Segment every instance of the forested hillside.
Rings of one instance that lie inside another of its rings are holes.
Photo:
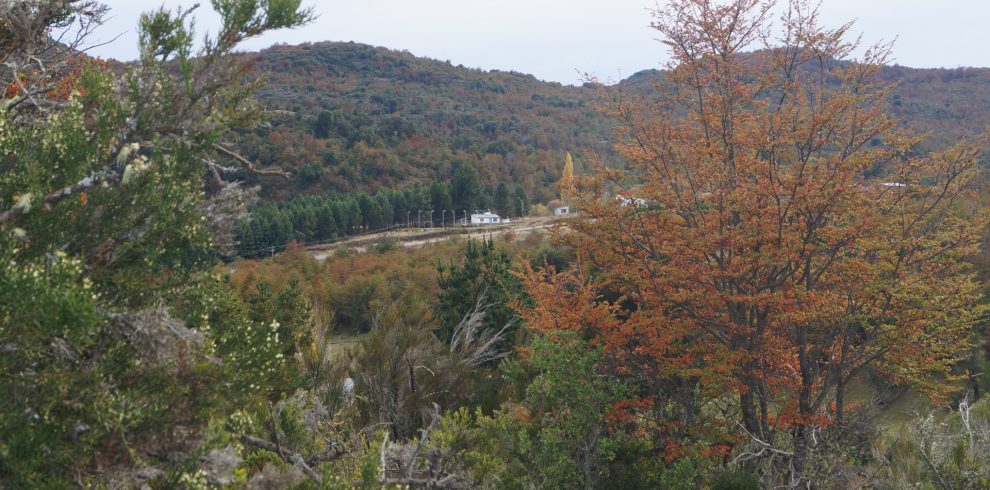
[[[257,97],[272,112],[271,126],[243,136],[242,148],[264,165],[279,165],[293,172],[295,178],[287,185],[283,182],[273,182],[273,196],[282,197],[301,192],[367,190],[448,180],[458,165],[475,167],[491,187],[500,182],[519,183],[537,200],[551,200],[566,150],[574,153],[580,165],[611,131],[609,122],[592,108],[593,90],[539,81],[532,76],[510,72],[487,72],[416,57],[406,53],[352,43],[320,43],[270,48],[262,53],[257,69],[267,80]]]
[[[594,109],[601,97],[593,86],[576,87],[544,82],[524,73],[476,70],[403,52],[354,43],[324,42],[294,46],[279,45],[261,52],[255,71],[266,79],[257,96],[271,124],[240,136],[243,152],[265,165],[278,165],[292,172],[292,180],[272,179],[266,182],[266,197],[280,199],[299,194],[401,188],[413,183],[448,182],[456,167],[463,164],[477,169],[491,191],[501,182],[521,185],[534,203],[553,199],[565,152],[573,152],[580,173],[613,136],[614,123]],[[888,66],[878,76],[879,81],[896,84],[888,101],[891,114],[910,129],[929,138],[923,149],[942,148],[963,136],[977,133],[990,123],[990,68],[924,69]],[[663,73],[657,69],[635,73],[620,84],[632,96],[650,92]]]

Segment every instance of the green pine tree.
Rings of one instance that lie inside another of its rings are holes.
[[[497,331],[509,324],[506,346],[512,345],[514,333],[518,327],[519,319],[509,302],[523,299],[521,281],[510,271],[511,259],[504,250],[496,248],[493,239],[479,241],[469,240],[461,264],[438,265],[438,281],[440,290],[435,310],[439,323],[436,334],[440,340],[449,343],[455,327],[479,303],[488,308],[483,329]]]
[[[517,184],[514,188],[511,200],[512,214],[513,216],[524,217],[528,215],[530,206],[528,197],[523,187]]]
[[[493,200],[493,206],[496,213],[504,217],[508,217],[512,214],[511,197],[509,189],[505,182],[500,182],[496,189]]]

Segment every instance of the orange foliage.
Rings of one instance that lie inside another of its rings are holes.
[[[599,331],[610,332],[618,325],[614,317],[615,306],[606,302],[597,301],[599,296],[595,288],[587,283],[587,278],[578,272],[555,273],[551,270],[534,271],[527,263],[522,274],[525,288],[534,300],[535,307],[520,309],[525,322],[535,330],[544,333],[551,333],[555,331],[573,331],[589,335]]]
[[[83,55],[69,56],[62,69],[46,73],[39,71],[19,74],[17,81],[13,81],[4,88],[2,98],[9,99],[20,97],[31,91],[33,97],[55,101],[64,101],[71,97],[75,91],[79,90],[78,83],[79,78],[87,67],[94,67],[98,69],[107,69],[110,65],[105,61],[89,58]]]
[[[861,60],[846,62],[857,46],[843,41],[848,25],[832,31],[816,26],[817,13],[795,0],[782,22],[779,45],[765,45],[769,14],[761,0],[740,0],[723,5],[705,0],[674,0],[655,21],[674,59],[656,94],[640,100],[609,92],[606,110],[622,123],[617,149],[629,164],[629,169],[599,168],[596,176],[582,180],[578,198],[584,218],[560,238],[581,251],[579,273],[530,272],[527,287],[537,305],[526,319],[538,329],[569,329],[593,333],[632,372],[649,369],[663,376],[694,380],[709,397],[736,396],[739,410],[733,415],[752,437],[771,442],[780,437],[791,437],[796,471],[801,472],[811,428],[842,423],[847,386],[866,369],[873,369],[897,383],[910,384],[938,398],[981,310],[975,305],[980,293],[961,259],[975,252],[983,216],[961,216],[955,204],[967,193],[967,181],[980,151],[976,145],[960,144],[942,153],[919,156],[918,140],[896,130],[884,104],[888,88],[876,78],[889,53],[884,45],[867,51]],[[616,292],[619,301],[603,301],[596,291]],[[612,192],[636,199],[609,199]]]

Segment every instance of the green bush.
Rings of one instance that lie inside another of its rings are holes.
[[[751,474],[740,471],[728,471],[720,474],[712,481],[711,486],[712,490],[760,490],[760,485],[758,479]]]

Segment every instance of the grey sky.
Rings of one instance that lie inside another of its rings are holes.
[[[655,41],[656,33],[648,27],[653,0],[304,0],[304,5],[313,6],[320,17],[315,23],[297,30],[272,33],[245,46],[253,51],[279,42],[294,44],[309,41],[353,41],[386,47],[476,68],[511,70],[533,74],[539,78],[573,84],[582,81],[579,73],[590,72],[602,79],[616,81],[643,69],[658,67],[666,57],[665,48]],[[895,39],[895,63],[915,67],[990,66],[990,0],[822,0],[823,22],[830,26],[855,19],[854,33],[864,33],[864,42]],[[104,41],[124,32],[117,41],[91,51],[100,56],[132,60],[136,55],[136,23],[140,13],[163,4],[159,1],[103,0],[111,7],[112,17],[99,34]],[[204,4],[197,13],[199,32],[215,29],[216,20],[206,0],[199,0]],[[164,0],[165,6],[192,5],[195,0]]]

